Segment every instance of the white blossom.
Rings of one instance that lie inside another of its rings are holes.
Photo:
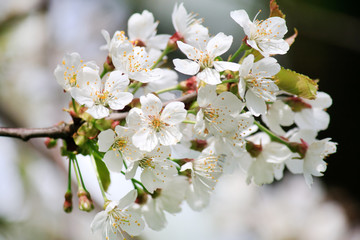
[[[210,134],[217,136],[225,136],[233,134],[238,128],[239,123],[237,117],[243,109],[244,105],[235,95],[230,92],[224,92],[217,96],[216,87],[212,85],[207,85],[200,88],[198,92],[198,99],[197,99],[200,109],[197,114],[196,118],[195,131],[199,134],[207,135]]]
[[[219,33],[213,37],[209,39],[203,39],[207,42],[206,46],[198,48],[182,42],[180,41],[177,42],[179,49],[186,55],[188,59],[174,59],[173,62],[176,70],[184,74],[191,75],[196,75],[198,79],[203,81],[206,83],[214,85],[221,83],[220,72],[227,70],[238,71],[240,64],[224,61],[216,61],[216,58],[226,52],[231,46],[233,38],[232,36],[227,36],[223,33]]]
[[[234,21],[235,21],[243,28],[245,33],[247,37],[246,43],[253,48],[257,50],[265,57],[267,57],[272,54],[285,54],[289,49],[289,45],[283,38],[287,31],[286,23],[284,19],[279,17],[271,17],[263,21],[263,20],[260,21],[256,19],[256,15],[252,23],[248,15],[245,10],[237,10],[230,13],[230,14]]]
[[[155,196],[148,199],[147,203],[141,208],[144,218],[148,226],[152,229],[158,231],[164,228],[167,223],[165,213],[166,212],[173,214],[177,213],[181,211],[181,207],[180,205],[184,199],[186,191],[189,185],[189,183],[185,176],[176,176],[166,183],[162,188],[157,190]]]
[[[208,205],[211,192],[214,190],[215,186],[223,172],[224,155],[216,155],[212,147],[208,147],[203,150],[201,155],[197,158],[191,161],[186,163],[181,167],[180,171],[191,170],[191,183],[186,193],[186,200],[191,208],[198,211],[202,209]]]
[[[170,147],[166,146],[160,146],[149,152],[144,152],[140,160],[130,162],[126,174],[127,179],[133,178],[135,174],[138,167],[140,167],[142,171],[140,178],[148,192],[152,193],[158,188],[162,188],[167,181],[171,180],[171,178],[177,174],[176,164],[172,161],[167,159],[171,156]]]
[[[108,74],[102,79],[100,78],[98,70],[89,67],[85,67],[78,73],[77,82],[78,87],[72,88],[70,92],[72,96],[79,104],[84,105],[88,108],[87,112],[95,118],[100,119],[108,116],[110,112],[108,108],[115,110],[121,110],[132,101],[133,97],[131,93],[124,91],[127,89],[129,82],[127,75],[119,71],[114,71]]]
[[[134,145],[144,151],[152,151],[159,143],[167,146],[175,144],[181,140],[182,135],[177,125],[185,119],[187,112],[184,107],[184,103],[176,101],[167,104],[163,110],[162,104],[159,98],[152,94],[148,94],[140,97],[141,108],[132,108],[129,113],[126,119],[128,126],[136,130],[136,133],[133,135],[132,140]]]
[[[105,210],[100,212],[96,214],[91,224],[91,228],[93,232],[101,231],[103,239],[115,240],[116,239],[126,239],[126,235],[125,232],[131,235],[139,235],[145,227],[145,224],[140,215],[134,211],[132,211],[128,208],[135,202],[137,195],[137,190],[132,190],[126,195],[118,201],[110,201],[105,204],[107,204]]]
[[[115,127],[115,131],[111,129],[106,130],[101,132],[98,136],[98,143],[100,152],[105,152],[103,160],[106,164],[110,170],[117,172],[122,171],[123,161],[135,161],[141,159],[143,155],[141,151],[132,144],[131,138],[134,133],[135,132],[131,129],[119,125]]]
[[[79,54],[75,52],[71,53],[69,53],[65,54],[61,64],[58,64],[54,71],[54,74],[59,85],[66,91],[70,91],[70,89],[77,86],[78,84],[78,75],[82,68],[87,67],[91,68],[95,71],[99,71],[99,67],[93,62],[90,62],[84,63]]]
[[[166,34],[161,34],[157,35],[157,27],[159,23],[157,20],[155,23],[154,17],[152,13],[146,10],[141,13],[136,13],[131,16],[128,21],[128,31],[129,39],[134,45],[139,46],[144,46],[147,50],[151,49],[164,50],[170,37],[170,35]]]
[[[275,75],[280,71],[280,66],[277,62],[275,58],[270,57],[262,59],[254,63],[254,55],[251,54],[245,58],[242,63],[239,72],[239,81],[238,88],[239,96],[246,100],[246,105],[250,111],[253,115],[258,116],[266,112],[266,102],[274,102],[276,99],[276,94],[279,89],[275,83],[271,78]]]
[[[313,180],[312,176],[318,177],[323,176],[323,172],[326,172],[327,164],[324,160],[325,157],[336,152],[336,147],[337,143],[331,142],[329,138],[318,140],[316,138],[317,132],[313,130],[305,129],[307,130],[300,130],[296,132],[291,136],[289,140],[297,142],[302,143],[306,150],[305,155],[303,159],[295,159],[287,161],[286,164],[287,168],[294,174],[303,174],[305,179],[306,184],[311,187]]]

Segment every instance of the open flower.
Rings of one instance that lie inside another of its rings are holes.
[[[197,38],[201,39],[206,36],[208,36],[208,29],[201,25],[202,21],[201,19],[195,19],[196,15],[192,13],[188,13],[185,8],[183,3],[178,4],[175,4],[172,14],[172,22],[176,32],[176,33],[170,38],[175,44],[177,40],[182,40],[187,43],[192,45],[191,43],[195,42]]]
[[[271,54],[285,54],[289,49],[289,45],[283,38],[287,31],[286,23],[284,19],[279,17],[271,17],[263,21],[260,21],[255,18],[253,22],[251,22],[248,15],[245,10],[237,10],[230,13],[231,17],[243,28],[245,33],[247,37],[246,43],[253,48],[257,50],[265,57],[267,57]]]
[[[155,22],[154,17],[152,13],[146,10],[141,13],[136,13],[131,16],[128,21],[128,31],[129,39],[134,45],[146,47],[147,50],[151,49],[151,48],[159,50],[164,50],[170,37],[170,35],[166,34],[162,34],[156,35],[157,31],[157,27],[159,22]]]
[[[317,176],[315,177],[323,176],[323,172],[327,169],[327,164],[324,160],[325,157],[336,152],[336,143],[330,141],[330,138],[319,140],[316,139],[317,132],[314,130],[299,130],[297,133],[296,131],[292,137],[291,135],[290,141],[294,141],[301,142],[302,147],[305,149],[304,158],[299,160],[296,159],[292,160],[288,160],[286,163],[287,168],[294,174],[303,174],[305,179],[306,184],[311,187],[313,180],[312,176]]]
[[[130,41],[126,41],[119,44],[116,49],[112,54],[112,60],[114,65],[116,69],[123,72],[128,75],[129,78],[143,83],[147,83],[160,78],[162,74],[162,70],[158,68],[152,69],[151,67],[157,58],[158,54],[155,55],[148,53],[144,47],[133,46]]]
[[[106,75],[103,80],[100,77],[98,71],[88,67],[84,67],[79,73],[77,87],[72,88],[70,92],[72,96],[79,104],[84,105],[88,108],[87,113],[98,119],[103,118],[108,116],[110,112],[108,108],[109,107],[114,110],[122,110],[126,105],[132,101],[133,97],[131,93],[125,91],[129,83],[127,75],[119,71],[114,71]]]
[[[186,118],[187,112],[184,107],[184,103],[176,101],[168,104],[162,110],[162,104],[159,98],[152,94],[148,94],[145,96],[141,96],[140,101],[141,105],[141,109],[137,108],[132,108],[129,113],[126,119],[128,126],[136,131],[132,138],[133,144],[141,150],[146,151],[152,151],[159,143],[166,146],[173,145],[180,141],[182,135],[177,126],[179,124]]]
[[[145,227],[145,224],[139,214],[134,211],[127,209],[135,202],[137,195],[137,190],[132,190],[126,195],[118,201],[110,201],[105,204],[107,204],[105,210],[97,213],[91,224],[91,228],[93,232],[100,231],[102,232],[102,238],[111,240],[120,239],[126,239],[124,231],[125,232],[131,235],[139,235]]]
[[[224,92],[217,96],[216,90],[216,86],[211,85],[207,85],[200,88],[198,92],[198,102],[200,109],[196,116],[196,123],[194,128],[197,133],[205,136],[209,134],[217,136],[227,136],[231,135],[238,130],[239,122],[237,117],[240,113],[244,107],[244,104],[233,94],[229,92]]]
[[[224,155],[216,155],[212,147],[206,147],[202,152],[200,156],[193,160],[183,165],[182,166],[180,171],[191,170],[191,183],[186,193],[186,200],[191,208],[194,210],[200,210],[208,205],[211,192],[214,190],[215,186],[223,172]]]
[[[172,161],[167,159],[171,156],[171,151],[169,146],[160,146],[149,152],[144,152],[141,159],[137,161],[130,162],[126,173],[126,178],[129,179],[133,178],[135,174],[138,167],[142,168],[142,172],[140,178],[146,189],[151,193],[158,188],[162,188],[167,181],[171,180],[173,176],[177,174],[176,164]]]
[[[104,156],[103,160],[111,171],[120,172],[122,169],[124,159],[127,162],[131,161],[135,161],[141,159],[143,155],[141,151],[132,144],[131,138],[134,133],[135,132],[131,129],[117,125],[114,132],[111,128],[107,130],[101,132],[98,136],[98,143],[100,152],[106,152]]]
[[[177,42],[179,49],[186,55],[188,59],[174,59],[173,62],[175,66],[175,70],[188,75],[193,75],[197,74],[197,78],[209,84],[214,85],[221,83],[220,76],[220,72],[226,70],[237,71],[241,65],[235,63],[223,61],[216,61],[215,59],[219,56],[226,52],[231,46],[233,40],[233,36],[227,36],[223,33],[219,33],[210,39],[204,39],[207,43],[205,47],[198,48],[182,42],[180,41]]]
[[[254,63],[254,55],[250,54],[243,61],[239,71],[239,83],[238,88],[239,96],[244,99],[245,97],[246,105],[250,111],[253,115],[258,116],[266,112],[266,102],[274,102],[276,99],[276,94],[279,89],[275,83],[271,78],[280,71],[280,66],[277,62],[275,58],[270,57],[262,59]]]
[[[87,67],[91,68],[97,72],[99,68],[95,63],[91,62],[84,63],[81,59],[79,54],[75,52],[71,53],[66,53],[60,65],[59,63],[54,71],[54,74],[58,83],[62,86],[65,91],[69,91],[72,88],[77,86],[78,82],[77,80],[79,72],[83,67]]]

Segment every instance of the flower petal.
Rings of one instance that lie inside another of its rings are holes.
[[[200,65],[197,63],[193,61],[186,59],[175,59],[174,58],[173,63],[175,67],[174,69],[184,74],[189,75],[195,75],[200,69]]]
[[[114,172],[121,172],[123,164],[123,158],[120,152],[116,150],[110,150],[106,152],[103,158],[103,160],[106,164],[109,169],[110,170]]]
[[[170,103],[166,105],[161,114],[161,121],[162,121],[168,124],[173,125],[180,123],[186,118],[187,112],[185,109],[185,107],[184,103],[176,101],[177,102],[170,102]]]
[[[104,152],[108,151],[110,147],[114,142],[115,134],[113,130],[109,129],[108,130],[102,131],[98,136],[98,140],[99,150],[100,152]]]

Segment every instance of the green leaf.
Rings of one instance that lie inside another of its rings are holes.
[[[95,162],[97,167],[98,173],[100,177],[104,189],[106,192],[111,182],[110,175],[110,173],[104,162],[103,162],[101,158],[100,158],[95,155],[94,154]]]
[[[288,69],[281,68],[280,72],[279,73],[275,75],[275,82],[278,86],[280,89],[292,94],[308,99],[315,99],[316,97],[316,93],[318,88],[317,81],[313,80],[306,76],[302,74],[300,74]]]

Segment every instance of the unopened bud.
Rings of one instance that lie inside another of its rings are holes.
[[[92,200],[90,195],[87,191],[83,190],[81,190],[78,192],[79,204],[79,208],[80,210],[89,212],[94,209],[93,201]]]
[[[73,207],[72,202],[72,195],[71,191],[67,191],[65,194],[65,200],[63,206],[63,208],[66,213],[70,213],[71,212]]]
[[[44,142],[44,143],[48,149],[55,147],[57,143],[57,140],[52,138],[47,137]]]
[[[110,72],[114,70],[115,69],[115,65],[114,67],[112,60],[110,56],[107,56],[106,60],[103,66],[106,71],[106,72]]]
[[[197,89],[197,80],[196,75],[185,80],[180,82],[179,86],[180,90],[184,92],[184,94],[188,94],[196,91]]]

